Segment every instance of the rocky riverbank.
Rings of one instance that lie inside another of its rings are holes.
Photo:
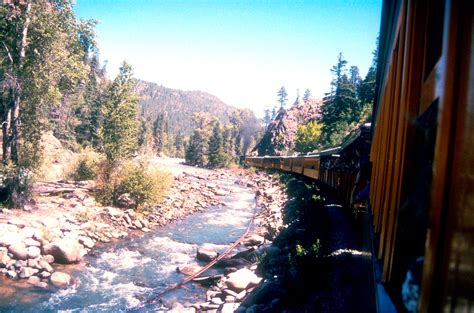
[[[228,195],[229,191],[219,187],[212,181],[229,178],[231,174],[223,170],[206,175],[187,172],[177,175],[167,197],[153,209],[140,213],[133,210],[114,207],[102,207],[95,202],[93,185],[87,182],[78,184],[69,182],[37,183],[34,188],[36,204],[27,211],[1,209],[0,216],[0,273],[11,279],[21,279],[38,288],[47,288],[51,287],[64,288],[74,283],[74,278],[64,272],[57,270],[60,264],[80,263],[83,257],[97,244],[110,242],[133,234],[138,235],[142,232],[149,232],[152,228],[169,223],[179,218],[218,204],[220,196]]]
[[[206,301],[189,305],[177,303],[172,304],[171,312],[223,312],[246,311],[247,307],[240,307],[243,301],[259,286],[263,283],[263,279],[257,275],[258,264],[272,248],[272,241],[284,228],[282,210],[287,201],[286,193],[280,185],[278,180],[263,172],[253,173],[240,178],[237,182],[255,190],[258,209],[254,222],[256,226],[230,255],[222,259],[215,266],[221,269],[221,274],[195,279],[195,283],[202,283],[211,285],[206,293]],[[219,255],[206,249],[199,249],[195,255],[198,260],[211,261]],[[176,270],[190,275],[197,271],[201,268],[182,266]]]

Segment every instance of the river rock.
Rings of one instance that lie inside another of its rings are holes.
[[[242,290],[241,292],[237,294],[236,299],[238,301],[242,301],[245,297],[247,295],[247,291],[246,290]]]
[[[27,260],[28,258],[28,252],[26,246],[22,243],[15,243],[11,245],[10,245],[8,249],[8,251],[12,254],[14,258],[21,260]]]
[[[143,227],[142,223],[138,220],[136,220],[133,222],[133,226],[134,226],[138,229],[144,228]]]
[[[44,231],[40,229],[37,229],[34,234],[32,238],[32,239],[37,241],[40,242],[41,245],[47,244],[48,243],[48,239]]]
[[[47,289],[49,285],[45,282],[41,282],[41,281],[36,284],[33,286],[43,289]]]
[[[23,243],[28,247],[39,247],[41,246],[41,242],[40,242],[36,240],[31,238],[28,238],[23,241]]]
[[[223,303],[222,299],[218,297],[215,297],[211,299],[211,303],[219,305]]]
[[[69,285],[71,284],[72,280],[71,276],[68,274],[61,272],[55,272],[50,276],[50,280],[53,285],[58,288],[65,288]]]
[[[38,270],[30,267],[22,267],[20,270],[19,277],[22,278],[28,278],[37,273],[38,273]]]
[[[6,272],[6,276],[12,279],[16,279],[18,277],[17,273],[13,270],[10,270]]]
[[[49,272],[53,272],[53,268],[52,267],[48,262],[42,260],[38,262],[38,264],[41,268],[42,269],[45,271]]]
[[[208,249],[202,248],[198,248],[196,256],[197,259],[202,261],[209,262],[218,257],[218,253],[214,251]]]
[[[30,276],[28,279],[28,283],[32,285],[36,285],[41,282],[41,279],[37,276]]]
[[[91,238],[84,236],[82,236],[78,238],[79,242],[80,243],[85,247],[89,249],[91,249],[93,248],[95,244],[93,240]]]
[[[8,220],[7,223],[13,225],[17,226],[18,228],[22,228],[26,225],[24,221],[20,220],[10,219],[12,220]]]
[[[230,193],[226,191],[221,189],[216,189],[218,190],[213,190],[213,193],[218,196],[226,196]]]
[[[9,270],[15,270],[16,266],[15,265],[17,261],[18,260],[12,259],[6,264],[6,268]]]
[[[8,247],[13,244],[18,243],[19,243],[20,240],[17,233],[5,233],[0,235],[0,246],[4,247]]]
[[[182,305],[182,304],[175,302],[177,303],[174,303],[170,311],[167,312],[174,313],[194,313],[196,312],[195,308],[187,308]]]
[[[236,298],[233,296],[229,296],[231,295],[227,296],[226,296],[224,301],[228,303],[232,303],[235,302]]]
[[[238,268],[234,267],[225,267],[224,270],[224,275],[227,275],[238,270]]]
[[[247,246],[255,246],[263,244],[265,240],[264,237],[260,236],[256,234],[253,235],[245,240],[244,243]]]
[[[237,268],[241,268],[249,265],[250,264],[247,260],[240,258],[223,258],[225,259],[221,259],[217,264],[217,266],[227,268],[225,267],[233,268],[231,267]]]
[[[44,261],[50,264],[54,263],[55,259],[53,255],[44,255],[41,259],[41,261]]]
[[[25,227],[19,231],[20,236],[22,236],[24,238],[32,238],[34,235],[36,231],[36,229],[31,227]]]
[[[46,279],[50,277],[51,275],[51,273],[46,271],[44,271],[40,273],[39,276],[44,279]]]
[[[47,229],[54,229],[58,227],[59,225],[59,223],[58,219],[50,217],[48,217],[44,219],[43,218],[42,222],[44,226],[46,226]]]
[[[228,278],[226,282],[228,288],[234,291],[239,292],[243,290],[252,285],[258,284],[262,279],[256,276],[253,272],[246,268],[241,269],[228,275]]]
[[[198,272],[202,268],[198,265],[194,264],[186,264],[177,267],[177,272],[187,275],[192,275]]]
[[[29,259],[34,259],[40,256],[41,252],[40,248],[39,248],[35,246],[31,246],[31,247],[26,248],[27,254]]]
[[[229,289],[225,288],[222,291],[222,292],[224,295],[225,296],[232,296],[236,298],[238,295],[239,294]]]
[[[220,312],[223,313],[231,313],[235,311],[239,305],[240,304],[234,303],[224,303],[222,307]]]
[[[27,266],[33,268],[41,269],[41,267],[40,267],[37,259],[28,259],[27,262]]]
[[[57,240],[43,247],[44,253],[49,254],[53,256],[56,262],[66,264],[75,263],[80,261],[83,255],[82,247],[76,240],[72,238],[64,239]]]
[[[111,207],[107,207],[106,209],[108,213],[111,217],[119,218],[123,216],[124,212],[121,210],[117,208]]]
[[[0,251],[0,268],[5,268],[11,259],[8,255],[6,251]]]
[[[136,206],[136,202],[131,198],[130,194],[126,193],[122,194],[117,198],[117,203],[120,207],[129,208],[133,208]]]

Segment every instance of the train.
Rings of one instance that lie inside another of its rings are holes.
[[[380,264],[382,273],[380,280],[399,312],[474,312],[474,80],[474,2],[458,0],[383,0],[379,40],[376,94],[371,123],[363,124],[347,136],[339,146],[306,155],[245,157],[244,162],[250,166],[283,170],[318,180],[336,191],[343,206],[350,210],[354,199],[354,188],[361,176],[368,175],[366,185],[371,186],[366,213],[371,228],[374,264]],[[419,297],[410,309],[403,305],[402,290],[408,274],[415,264],[420,265]],[[378,303],[378,311],[383,312],[384,308]],[[361,170],[368,164],[371,171]]]

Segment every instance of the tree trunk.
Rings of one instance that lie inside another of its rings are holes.
[[[22,90],[21,85],[22,72],[26,53],[27,41],[28,32],[30,23],[30,17],[31,3],[27,2],[25,10],[25,20],[23,24],[21,35],[21,39],[19,47],[18,67],[18,71],[16,76],[16,80],[13,86],[13,95],[10,120],[11,134],[9,139],[11,152],[10,158],[13,163],[17,165],[19,160],[19,149],[20,127],[20,117],[21,95]]]
[[[2,99],[3,110],[2,135],[2,160],[5,165],[7,164],[11,157],[11,149],[10,136],[11,114],[11,89],[8,93],[7,99]]]

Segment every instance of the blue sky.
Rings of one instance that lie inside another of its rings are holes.
[[[115,75],[121,62],[126,59],[135,68],[135,76],[167,87],[188,90],[202,90],[215,95],[228,104],[239,107],[252,108],[259,116],[265,107],[276,103],[278,90],[283,84],[289,93],[289,103],[295,100],[297,88],[301,94],[309,87],[315,97],[321,97],[329,90],[331,78],[330,68],[336,63],[338,53],[342,52],[349,65],[357,65],[363,77],[369,68],[380,25],[381,1],[229,1],[87,0],[77,0],[75,7],[76,14],[81,18],[93,18],[99,21],[97,31],[101,60],[107,60],[107,69],[111,76]]]

